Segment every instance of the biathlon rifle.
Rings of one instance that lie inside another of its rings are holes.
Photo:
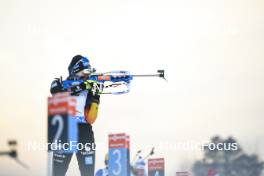
[[[153,74],[131,74],[127,71],[114,71],[103,73],[95,73],[95,71],[91,73],[88,79],[89,80],[79,80],[77,81],[77,85],[73,87],[69,87],[72,86],[69,81],[67,80],[63,82],[61,77],[61,81],[65,89],[71,88],[71,89],[73,93],[71,94],[78,93],[84,89],[79,86],[85,84],[89,84],[93,85],[89,88],[94,94],[113,94],[117,95],[127,93],[130,91],[130,84],[134,77],[159,77],[165,80],[165,71],[163,70],[157,70],[157,73]]]

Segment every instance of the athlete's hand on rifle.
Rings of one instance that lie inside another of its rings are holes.
[[[93,80],[87,80],[82,83],[84,85],[85,89],[85,90],[89,90],[93,95],[96,95],[100,93],[100,86],[98,82]]]
[[[92,80],[87,80],[85,81],[80,84],[80,86],[82,89],[83,90],[90,90],[95,86],[93,85],[97,83],[96,82]]]
[[[94,95],[99,93],[100,89],[99,91],[99,86],[97,82],[93,80],[87,80],[83,82],[78,85],[71,87],[71,94],[74,95],[78,94],[83,91],[86,90],[87,90],[93,93]]]
[[[71,87],[70,88],[71,95],[77,95],[82,92],[82,91],[91,89],[91,88],[90,84],[86,83],[87,82],[83,82],[79,84]]]

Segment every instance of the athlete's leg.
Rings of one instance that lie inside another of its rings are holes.
[[[62,152],[54,152],[53,155],[52,172],[52,176],[65,176],[66,173],[71,159],[72,157],[72,153],[70,154],[66,154]]]
[[[81,176],[94,176],[95,164],[95,151],[94,136],[91,125],[85,123],[81,123],[78,125],[79,129],[79,143],[82,143],[85,147],[81,150],[76,153],[77,158],[80,172],[81,172]]]

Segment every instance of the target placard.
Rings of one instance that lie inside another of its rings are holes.
[[[130,166],[129,143],[129,136],[124,133],[120,133],[118,134],[110,134],[109,137],[109,176],[130,176]]]
[[[148,162],[148,176],[164,176],[165,174],[165,167],[164,158],[152,158],[154,159],[149,159]]]
[[[76,100],[74,97],[68,96],[70,95],[66,93],[62,93],[48,98],[48,150],[51,151],[56,151],[66,149],[64,152],[72,152],[76,151],[76,146],[77,138],[77,123],[75,119],[74,118],[75,112],[76,114],[75,106],[76,108]]]

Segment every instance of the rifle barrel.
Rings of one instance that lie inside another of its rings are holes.
[[[130,75],[133,77],[160,77],[160,74],[140,74],[142,75],[138,74],[136,75]]]

